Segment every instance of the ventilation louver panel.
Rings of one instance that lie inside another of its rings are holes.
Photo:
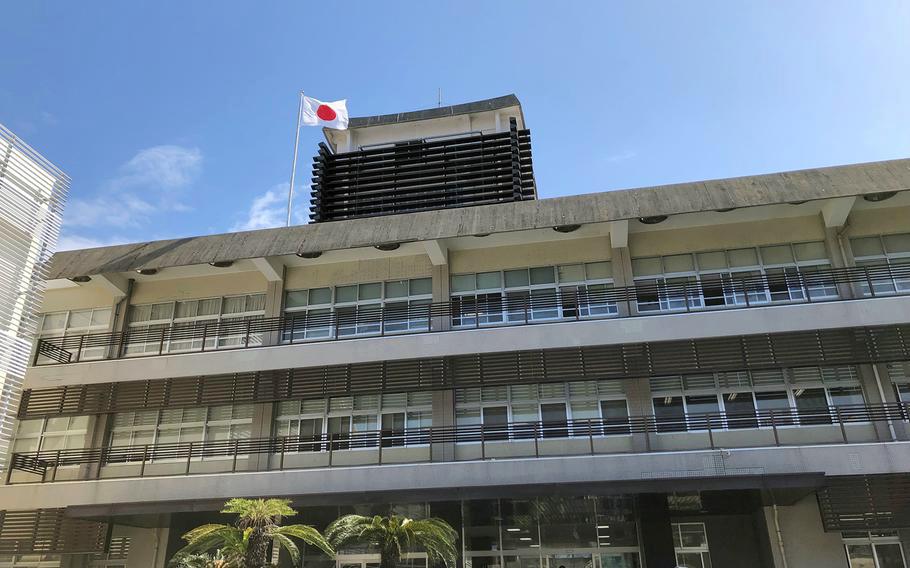
[[[517,129],[517,121],[513,118],[508,132],[467,134],[455,137],[400,142],[349,152],[333,154],[324,143],[314,159],[310,214],[313,222],[330,221],[536,199],[536,195],[531,158],[530,132]]]
[[[842,531],[910,528],[910,474],[865,475],[828,477],[824,488],[818,492],[818,502],[824,526],[826,531]]]
[[[106,523],[67,517],[63,509],[41,509],[30,511],[0,511],[0,554],[30,554],[34,553],[55,554],[101,552],[105,549],[108,527]]]

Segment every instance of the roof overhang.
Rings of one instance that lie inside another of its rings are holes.
[[[388,243],[411,243],[523,231],[552,231],[552,227],[569,225],[600,226],[619,221],[632,221],[629,232],[641,217],[694,214],[723,223],[728,210],[787,204],[795,210],[802,203],[864,196],[868,194],[910,190],[910,159],[896,160],[605,192],[512,203],[443,210],[196,237],[61,252],[54,255],[47,279],[57,279],[109,273],[133,272],[141,268],[166,268],[208,264],[220,261],[232,261],[373,247]],[[826,218],[834,222],[843,217],[845,199],[829,209]],[[856,204],[878,205],[855,199]],[[654,228],[669,228],[667,223]],[[813,206],[816,214],[821,203]]]

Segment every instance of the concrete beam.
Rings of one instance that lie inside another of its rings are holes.
[[[838,228],[844,226],[856,200],[855,196],[850,197],[844,197],[827,200],[823,203],[821,210],[826,228]]]
[[[263,275],[268,282],[275,282],[283,280],[284,264],[273,258],[269,258],[261,257],[259,258],[253,258],[252,261],[254,265]]]
[[[107,273],[94,276],[93,278],[103,285],[116,297],[124,297],[127,295],[129,286],[127,278],[115,273]]]
[[[437,266],[449,264],[447,259],[448,251],[447,245],[444,241],[436,239],[434,240],[424,241],[426,252],[432,264]]]
[[[650,481],[664,490],[666,480],[673,480],[686,490],[715,487],[719,479],[746,481],[755,476],[802,474],[842,475],[899,473],[910,470],[910,453],[908,443],[893,442],[841,445],[815,445],[653,453],[585,455],[514,459],[307,468],[296,470],[112,479],[92,481],[0,485],[0,500],[9,510],[100,505],[143,507],[152,502],[177,505],[183,501],[219,501],[238,496],[274,497],[297,496],[302,499],[339,499],[356,492],[358,498],[385,492],[413,496],[415,488],[438,495],[456,495],[484,489],[495,479],[506,490],[532,485],[549,487],[570,484],[635,482],[634,491],[643,491],[641,484]],[[565,440],[553,440],[544,445],[557,452]],[[859,473],[855,464],[863,464]]]
[[[609,223],[609,231],[612,248],[628,248],[628,234],[629,220],[618,220]]]

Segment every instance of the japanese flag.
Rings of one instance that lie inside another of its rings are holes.
[[[320,126],[340,130],[346,130],[348,126],[348,112],[346,106],[346,100],[330,102],[323,102],[310,97],[304,96],[301,118],[301,125]]]

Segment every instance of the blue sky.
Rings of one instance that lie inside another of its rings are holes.
[[[910,156],[910,1],[684,2],[374,2],[232,1],[52,2],[34,1],[5,2],[0,23],[0,121],[70,174],[73,181],[61,245],[72,248],[283,225],[298,89],[324,100],[347,98],[353,116],[435,107],[438,87],[447,105],[516,92],[532,132],[536,178],[543,197]],[[308,181],[309,161],[322,134],[316,129],[303,129],[299,180]]]

